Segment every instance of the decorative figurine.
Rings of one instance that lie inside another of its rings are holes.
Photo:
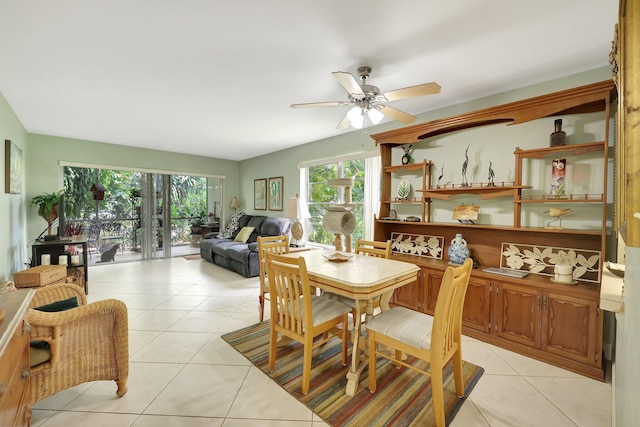
[[[411,144],[406,144],[401,146],[402,149],[404,153],[402,157],[402,164],[405,165],[410,164],[414,162],[414,160],[412,157],[413,149],[413,145]]]
[[[437,188],[440,188],[441,181],[444,175],[444,163],[442,166],[440,175],[437,180]]]
[[[563,228],[561,224],[561,217],[566,214],[573,210],[568,208],[563,209],[555,208],[551,207],[549,211],[545,211],[545,213],[549,213],[549,216],[555,218],[555,219],[549,222],[545,227],[545,229],[557,229],[562,230]],[[559,225],[557,226],[550,225],[556,221],[559,221]]]
[[[469,145],[465,151],[465,160],[463,164],[462,171],[462,187],[467,187],[471,186],[468,183],[466,175],[469,160],[468,155],[468,153]]]
[[[492,168],[492,162],[490,161],[489,169],[488,182],[488,186],[495,186],[494,179],[494,171]]]
[[[552,159],[552,176],[551,195],[559,197],[560,196],[564,196],[566,187],[565,188],[566,163],[566,159]]]

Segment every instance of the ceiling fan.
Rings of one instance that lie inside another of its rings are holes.
[[[338,124],[337,129],[345,129],[350,125],[355,128],[362,128],[365,121],[365,114],[374,125],[379,123],[384,116],[406,124],[412,123],[416,117],[383,103],[385,102],[440,93],[441,88],[438,84],[433,82],[394,90],[385,93],[381,93],[378,87],[366,84],[366,81],[373,69],[368,66],[362,66],[357,69],[362,85],[350,73],[338,71],[331,74],[347,91],[349,95],[347,101],[337,101],[291,104],[293,108],[307,107],[354,106],[347,113],[344,119]]]

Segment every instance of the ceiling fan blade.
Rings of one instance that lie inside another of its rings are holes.
[[[440,93],[441,87],[435,82],[428,83],[414,86],[400,89],[394,90],[384,93],[385,98],[389,101],[393,101],[407,98],[414,97],[429,95]]]
[[[293,108],[310,107],[329,107],[345,105],[346,103],[343,101],[331,101],[327,102],[319,102],[309,103],[291,104],[292,109]]]
[[[349,94],[355,98],[363,98],[365,94],[355,78],[350,73],[338,71],[332,73],[335,79],[346,89]]]
[[[350,122],[348,117],[346,115],[343,120],[337,125],[337,129],[345,129],[349,127],[350,126]]]
[[[397,121],[401,122],[405,124],[409,124],[415,121],[416,117],[404,112],[392,107],[385,105],[379,104],[378,106],[381,112],[386,116]]]

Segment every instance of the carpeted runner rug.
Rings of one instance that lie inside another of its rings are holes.
[[[186,260],[200,260],[202,259],[200,254],[194,254],[190,255],[186,255],[182,257]]]
[[[356,396],[348,397],[344,393],[348,368],[341,365],[340,341],[336,338],[314,351],[310,392],[306,395],[301,394],[302,364],[302,344],[294,343],[277,349],[276,369],[272,372],[268,372],[268,337],[269,325],[268,321],[223,335],[223,339],[269,376],[289,393],[303,403],[331,425],[336,427],[385,426],[434,426],[433,407],[431,400],[430,378],[406,368],[396,369],[387,359],[378,358],[377,392],[373,394],[368,391],[368,368],[363,371]],[[467,362],[463,362],[463,369],[465,388],[465,398],[460,399],[456,397],[451,365],[447,365],[444,373],[446,422],[450,423],[484,371],[482,368]],[[410,357],[408,362],[426,366],[427,364]]]

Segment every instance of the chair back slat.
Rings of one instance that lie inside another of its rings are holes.
[[[294,258],[286,257],[273,253],[265,252],[269,281],[269,289],[272,312],[272,320],[277,312],[277,321],[280,326],[298,335],[303,335],[305,324],[313,325],[312,316],[311,296],[307,270],[304,258]]]
[[[455,352],[459,344],[461,333],[462,312],[464,303],[464,299],[469,280],[472,267],[472,263],[469,258],[462,266],[454,268],[449,266],[445,271],[438,295],[433,318],[433,322],[431,342],[431,350],[434,355],[442,360],[446,360],[451,353]]]
[[[370,241],[366,240],[358,239],[356,243],[355,252],[357,254],[362,254],[376,257],[385,258],[391,258],[391,241],[389,240],[385,242],[375,241]]]
[[[259,275],[261,286],[265,286],[265,279],[267,274],[265,253],[268,252],[270,253],[281,254],[289,253],[289,243],[287,235],[280,235],[276,236],[260,236],[257,238],[259,263]]]

